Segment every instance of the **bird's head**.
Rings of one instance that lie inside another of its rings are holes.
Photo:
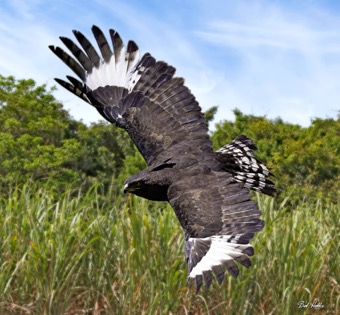
[[[159,168],[147,169],[137,174],[132,176],[125,181],[124,186],[124,193],[128,192],[150,200],[159,201],[168,201],[167,193],[169,185],[169,175],[171,171],[170,167],[161,168],[157,167]]]
[[[127,179],[124,183],[124,187],[123,189],[124,193],[132,193],[138,195],[142,192],[144,187],[145,187],[147,180],[147,178],[143,172],[141,172]]]

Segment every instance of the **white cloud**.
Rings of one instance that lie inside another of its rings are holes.
[[[251,3],[240,1],[193,1],[172,3],[147,1],[142,3],[129,1],[89,1],[85,4],[81,1],[32,1],[10,0],[0,10],[0,74],[13,75],[19,78],[33,78],[39,83],[54,84],[53,77],[63,77],[71,72],[46,48],[50,44],[61,44],[58,35],[72,36],[71,29],[79,29],[92,40],[91,25],[96,24],[104,30],[111,28],[117,29],[125,40],[132,38],[137,42],[142,52],[150,52],[159,59],[165,60],[177,68],[178,75],[183,76],[204,109],[219,104],[218,120],[232,118],[231,110],[236,107],[246,113],[271,117],[282,116],[284,120],[307,125],[312,117],[335,116],[339,107],[340,91],[340,22],[336,14],[326,8],[307,7],[292,10],[283,2],[255,1]],[[60,88],[56,94],[75,117],[90,121],[98,120],[100,116],[95,110]]]
[[[340,22],[331,16],[328,20],[328,26],[323,28],[318,25],[318,16],[325,18],[326,13],[313,10],[300,15],[290,13],[271,6],[259,15],[251,9],[239,15],[233,20],[225,20],[219,19],[207,23],[195,33],[201,41],[219,48],[224,47],[226,60],[231,52],[238,55],[234,62],[238,64],[231,67],[237,70],[231,75],[224,75],[232,65],[225,61],[223,70],[219,65],[211,64],[219,77],[223,77],[218,86],[227,86],[226,90],[215,90],[211,92],[221,94],[220,101],[228,104],[230,109],[230,103],[248,113],[251,107],[257,115],[267,115],[272,118],[279,116],[286,120],[308,126],[312,117],[319,116],[334,116],[339,105],[340,97]],[[226,112],[222,108],[222,116],[226,116]]]

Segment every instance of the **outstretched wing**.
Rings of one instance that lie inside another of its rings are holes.
[[[175,69],[164,62],[157,61],[147,52],[139,61],[139,51],[137,46],[133,41],[129,41],[126,49],[117,31],[110,30],[112,49],[101,30],[93,25],[92,30],[99,47],[100,55],[83,34],[77,31],[73,31],[82,49],[70,39],[61,36],[62,41],[71,53],[73,57],[58,47],[50,46],[51,50],[64,62],[70,67],[80,80],[67,75],[69,82],[60,79],[56,79],[62,86],[96,108],[104,118],[127,131],[149,165],[162,162],[196,147],[203,151],[212,152],[212,145],[208,135],[208,129],[200,108],[194,97],[184,83],[183,79],[174,77]],[[190,146],[185,145],[189,142]]]
[[[183,170],[182,175],[175,184],[170,186],[168,195],[171,204],[183,228],[186,232],[185,248],[186,258],[188,265],[189,279],[195,279],[198,291],[204,281],[208,287],[212,280],[212,273],[214,273],[219,283],[222,282],[226,270],[236,277],[239,271],[238,267],[235,261],[247,267],[251,265],[249,257],[254,254],[253,248],[249,243],[255,233],[263,228],[264,222],[258,218],[261,214],[255,201],[251,200],[251,196],[247,190],[240,187],[238,183],[234,181],[230,173],[208,170],[205,161],[190,169]]]

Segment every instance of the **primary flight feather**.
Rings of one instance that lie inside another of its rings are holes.
[[[96,108],[105,119],[119,127],[126,130],[143,156],[148,165],[147,169],[127,179],[124,186],[124,190],[145,198],[158,201],[169,201],[185,233],[185,255],[188,266],[188,277],[196,281],[197,290],[205,283],[207,287],[211,285],[213,273],[220,284],[223,280],[227,269],[235,278],[239,273],[238,262],[248,268],[251,264],[249,257],[255,253],[249,242],[255,234],[263,228],[264,223],[260,218],[261,212],[247,189],[252,189],[270,195],[275,193],[274,183],[269,179],[270,171],[254,157],[255,145],[250,139],[242,135],[214,153],[208,133],[208,129],[201,109],[182,78],[175,77],[175,68],[162,61],[158,61],[147,52],[140,58],[138,46],[131,40],[125,47],[119,33],[110,29],[110,44],[99,27],[93,26],[92,31],[99,48],[99,53],[82,33],[73,31],[80,46],[68,38],[59,37],[71,54],[58,47],[50,46],[51,50],[65,63],[70,67],[78,78],[67,76],[68,81],[55,79],[62,86]]]

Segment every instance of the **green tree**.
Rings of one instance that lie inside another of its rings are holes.
[[[323,119],[317,118],[313,120],[310,127],[304,128],[298,125],[283,122],[280,118],[270,120],[263,116],[245,115],[235,108],[235,122],[224,121],[216,125],[216,130],[212,136],[213,142],[216,149],[236,138],[239,134],[243,134],[254,140],[258,148],[256,156],[269,167],[276,178],[274,179],[281,197],[291,195],[290,201],[305,196],[316,198],[324,196],[335,202],[339,198],[340,166],[340,142],[338,141],[340,133],[340,116],[336,119]]]
[[[216,113],[217,113],[218,107],[216,106],[212,106],[212,107],[208,109],[208,110],[204,112],[205,119],[208,124],[209,126],[210,122],[212,122],[214,118]]]
[[[12,77],[6,77],[0,76],[0,178],[0,182],[3,188],[9,184],[25,182],[29,179],[35,180],[52,180],[58,182],[70,182],[80,179],[76,171],[67,165],[72,164],[79,154],[81,145],[76,138],[77,128],[82,124],[72,119],[62,106],[52,95],[53,90],[47,91],[45,85],[36,87],[34,80],[21,80],[17,81]]]
[[[126,132],[104,121],[88,126],[73,119],[53,95],[54,88],[47,90],[45,85],[37,86],[33,80],[16,80],[12,77],[6,77],[0,76],[0,190],[4,193],[14,184],[21,185],[29,180],[47,182],[57,190],[62,190],[67,186],[81,186],[85,189],[93,184],[102,184],[105,189],[114,183],[118,191],[124,179],[143,168],[146,164]]]
[[[5,194],[14,183],[21,185],[29,180],[48,183],[59,191],[70,185],[86,187],[99,182],[105,188],[112,187],[120,192],[124,179],[146,168],[146,163],[125,131],[103,121],[88,126],[73,119],[53,95],[54,88],[47,90],[45,85],[37,86],[33,80],[16,80],[12,77],[0,77],[0,191]],[[324,196],[335,202],[339,197],[340,169],[340,116],[336,119],[313,119],[309,128],[283,122],[280,118],[270,120],[263,116],[246,115],[235,108],[235,122],[224,121],[216,125],[216,130],[211,136],[216,150],[241,134],[248,136],[254,140],[258,148],[257,157],[268,166],[276,177],[275,181],[281,198],[291,194],[290,201],[307,195],[316,198]],[[215,106],[205,112],[206,121],[211,123],[217,110]]]
[[[81,153],[78,163],[78,167],[87,181],[91,183],[98,183],[103,184],[106,188],[113,183],[116,190],[121,190],[122,185],[126,178],[146,167],[144,160],[128,135],[125,131],[115,126],[104,121],[98,123],[94,123],[88,128],[82,128],[79,133],[78,137],[81,144],[82,144]]]

